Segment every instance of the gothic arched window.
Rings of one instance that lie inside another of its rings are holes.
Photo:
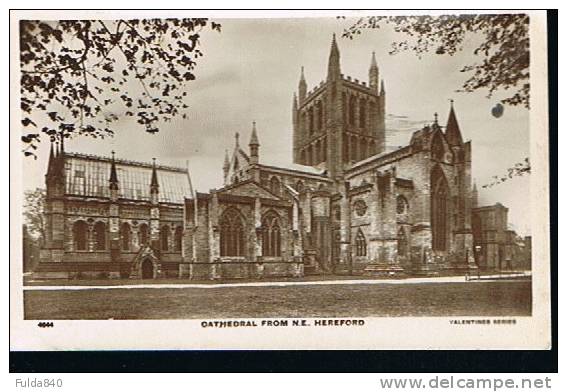
[[[87,239],[88,227],[85,221],[76,221],[73,226],[73,235],[74,249],[80,251],[87,250]]]
[[[106,248],[106,225],[102,222],[97,222],[94,226],[94,234],[95,246],[95,250],[105,250]]]
[[[449,191],[447,181],[440,166],[436,166],[433,170],[431,176],[431,216],[432,238],[432,246],[433,250],[445,251],[447,247],[448,217],[449,217],[448,208],[448,203]]]
[[[144,246],[148,244],[149,234],[148,225],[146,224],[142,224],[139,226],[138,237],[138,241],[140,246]]]
[[[350,99],[349,106],[349,124],[351,125],[355,125],[356,123],[356,117],[355,119],[356,113],[356,97],[352,96]]]
[[[409,204],[407,200],[404,196],[400,195],[399,195],[396,200],[396,210],[397,214],[406,214],[409,210]]]
[[[320,157],[320,162],[326,161],[327,159],[327,140],[325,136],[322,140],[321,150]]]
[[[239,214],[236,210],[230,209],[225,211],[220,220],[220,256],[245,256],[244,227],[242,220]]]
[[[405,232],[403,228],[400,228],[398,232],[397,245],[397,249],[399,257],[400,256],[407,256],[408,252],[408,241]]]
[[[359,114],[359,124],[360,128],[366,128],[366,100],[362,99],[360,103]]]
[[[181,252],[182,248],[183,229],[181,226],[177,226],[175,230],[174,239],[174,251],[177,252]]]
[[[281,233],[280,222],[279,218],[276,214],[272,212],[267,214],[262,220],[262,256],[268,256],[277,257],[281,256]]]
[[[169,233],[170,229],[168,225],[161,227],[160,236],[161,250],[164,251],[168,251],[169,249]]]
[[[356,256],[366,256],[367,254],[367,248],[366,241],[361,229],[359,227],[355,240],[355,246]]]
[[[279,180],[276,176],[273,176],[270,180],[270,191],[276,195],[279,195],[281,191],[281,184]]]
[[[129,224],[127,223],[123,223],[121,230],[122,250],[124,251],[128,251],[130,250],[131,236],[131,229]]]

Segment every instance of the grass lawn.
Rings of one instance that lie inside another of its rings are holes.
[[[391,284],[331,285],[319,285],[272,287],[180,288],[130,288],[44,291],[31,289],[24,291],[24,310],[26,319],[52,320],[61,319],[175,319],[212,318],[325,317],[418,316],[531,316],[531,282],[520,281],[492,282]]]

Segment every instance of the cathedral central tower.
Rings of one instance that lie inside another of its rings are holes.
[[[293,125],[293,162],[304,165],[326,168],[329,176],[334,179],[341,178],[346,167],[373,155],[383,152],[385,148],[385,105],[386,97],[383,79],[379,88],[379,72],[374,52],[372,55],[368,83],[342,74],[340,63],[340,54],[335,35],[333,35],[329,57],[327,78],[309,91],[302,66],[298,95],[294,94],[292,111]]]

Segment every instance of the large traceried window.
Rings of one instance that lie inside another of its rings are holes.
[[[123,223],[121,227],[121,231],[122,249],[124,251],[129,251],[130,249],[131,237],[131,229],[129,224],[127,223]]]
[[[169,251],[169,239],[170,229],[168,225],[161,227],[160,236],[161,250],[164,251]]]
[[[280,220],[276,213],[271,212],[264,217],[262,221],[262,256],[270,256],[277,257],[281,256],[281,231]]]
[[[174,251],[177,252],[181,252],[182,248],[183,230],[182,226],[177,226],[175,230],[174,239]]]
[[[447,250],[448,216],[448,202],[449,193],[448,184],[442,170],[438,165],[433,170],[431,176],[431,216],[432,238],[432,246],[433,250],[443,251]]]
[[[355,238],[355,252],[356,256],[366,256],[367,254],[367,246],[365,238],[363,233],[361,229],[359,227],[357,234]]]
[[[94,226],[93,235],[94,233],[95,246],[95,250],[106,250],[106,225],[102,222],[97,222]]]
[[[240,215],[235,209],[230,209],[224,212],[220,220],[220,256],[245,256],[244,226]]]
[[[76,221],[73,226],[73,237],[74,249],[78,251],[83,251],[87,250],[88,227],[86,222],[82,221]]]

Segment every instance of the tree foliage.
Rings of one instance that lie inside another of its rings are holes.
[[[22,137],[25,155],[33,155],[43,133],[53,140],[78,135],[88,135],[96,138],[114,135],[115,131],[113,124],[123,116],[135,117],[140,127],[151,133],[158,132],[160,122],[167,122],[177,115],[185,116],[186,83],[195,79],[194,69],[198,58],[202,56],[199,39],[202,30],[208,26],[220,32],[220,24],[205,19],[185,18],[187,19],[98,20],[20,21],[21,108],[23,113],[22,121],[25,131]],[[40,129],[34,120],[46,125]]]
[[[531,172],[531,166],[529,158],[525,158],[522,162],[518,162],[512,167],[507,169],[506,175],[496,175],[492,176],[491,181],[488,183],[481,186],[484,188],[489,188],[507,181],[515,177],[522,176]]]
[[[529,16],[524,14],[504,14],[486,15],[446,15],[434,16],[430,15],[410,16],[373,16],[360,18],[343,32],[343,37],[352,39],[363,31],[369,29],[377,29],[386,25],[392,26],[395,32],[403,34],[406,38],[392,43],[391,55],[406,51],[413,52],[420,57],[427,53],[434,53],[438,55],[452,55],[464,49],[464,43],[471,33],[480,34],[483,38],[479,45],[474,48],[472,54],[479,60],[463,67],[460,71],[470,76],[464,83],[460,91],[470,92],[483,89],[487,89],[489,98],[497,91],[510,90],[511,94],[502,100],[502,104],[519,105],[529,108],[530,85],[529,78]]]
[[[44,216],[46,192],[41,188],[37,188],[34,190],[28,190],[24,192],[24,197],[23,214],[25,222],[27,226],[28,232],[34,238],[39,239],[41,244],[44,244],[46,230]]]

